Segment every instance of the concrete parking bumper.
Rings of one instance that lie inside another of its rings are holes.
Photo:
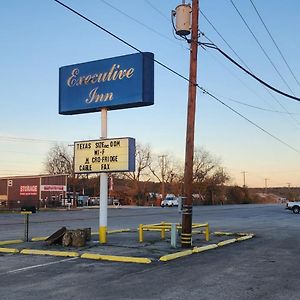
[[[92,241],[87,247],[80,248],[75,251],[72,249],[63,249],[62,246],[53,246],[45,250],[45,243],[42,242],[48,237],[36,237],[31,239],[31,242],[26,243],[21,240],[0,241],[0,245],[14,245],[14,248],[6,247],[0,248],[1,253],[33,255],[41,255],[69,257],[78,257],[78,258],[95,260],[145,264],[149,264],[153,262],[165,262],[184,257],[189,255],[196,254],[250,239],[254,237],[254,233],[215,232],[211,234],[210,245],[203,236],[196,235],[195,244],[199,243],[200,245],[187,250],[177,251],[181,248],[172,249],[168,239],[161,240],[154,231],[147,239],[152,239],[148,242],[141,242],[137,236],[137,230],[123,229],[118,230],[111,230],[108,234],[112,234],[110,240],[112,241],[106,245],[99,244],[97,240]],[[222,239],[227,236],[227,239]]]

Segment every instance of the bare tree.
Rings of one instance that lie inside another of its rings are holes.
[[[135,159],[136,166],[135,171],[136,172],[128,172],[120,173],[118,177],[121,178],[130,180],[133,183],[134,193],[137,198],[140,198],[140,195],[144,193],[145,187],[143,184],[143,181],[148,181],[150,180],[149,171],[149,166],[152,158],[151,157],[151,150],[149,145],[136,144]]]
[[[45,163],[45,169],[47,173],[52,174],[68,174],[70,177],[73,173],[73,156],[65,145],[61,144],[56,144],[49,150]]]
[[[166,191],[166,184],[170,185],[169,186],[169,187],[181,177],[178,173],[178,167],[176,166],[175,159],[169,154],[164,154],[162,155],[156,155],[151,162],[149,166],[149,168],[153,176],[155,177],[157,181],[161,183],[161,193],[163,198],[165,197]]]
[[[193,173],[194,187],[200,195],[205,196],[205,203],[210,204],[223,203],[224,193],[224,185],[230,178],[229,176],[220,165],[220,159],[217,158],[204,149],[196,148],[194,155],[194,171]]]
[[[213,171],[217,168],[219,168],[219,159],[216,158],[211,155],[208,151],[198,148],[196,148],[194,153],[193,170],[193,181],[197,183],[200,183],[212,175]]]
[[[230,180],[230,177],[228,173],[224,171],[225,170],[221,167],[217,167],[214,171],[211,177],[211,181],[216,185],[221,185],[225,183]]]

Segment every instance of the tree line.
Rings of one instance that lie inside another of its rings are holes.
[[[170,153],[159,154],[152,151],[149,145],[136,144],[135,159],[136,165],[135,172],[113,173],[109,174],[109,196],[113,198],[117,198],[124,204],[151,205],[159,205],[161,199],[168,194],[183,195],[184,169],[184,163],[180,160]],[[249,194],[248,189],[229,185],[230,179],[229,175],[222,166],[219,158],[202,148],[196,147],[194,152],[193,169],[193,192],[194,204],[216,204],[239,203],[249,203],[253,200]],[[68,174],[68,191],[95,197],[99,196],[99,175],[75,175],[74,170],[73,153],[69,148],[62,144],[55,144],[48,152],[45,162],[45,171],[50,174]]]

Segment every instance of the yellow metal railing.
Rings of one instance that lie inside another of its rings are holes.
[[[169,232],[171,229],[172,223],[166,222],[160,222],[162,223],[150,224],[140,224],[138,230],[139,242],[143,242],[144,240],[144,231],[160,231],[161,233],[161,239],[165,239],[166,237],[166,232]],[[199,234],[204,232],[202,231],[198,231],[194,229],[196,229],[205,227],[204,233],[206,241],[209,241],[210,238],[209,225],[208,223],[193,223],[192,226],[192,234]],[[177,223],[176,226],[177,231],[182,229],[182,225]]]

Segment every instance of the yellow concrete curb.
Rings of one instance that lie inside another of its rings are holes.
[[[186,256],[193,254],[193,250],[186,250],[184,251],[178,252],[170,254],[165,255],[159,258],[161,259],[158,260],[163,261],[167,261],[175,259]]]
[[[241,232],[215,232],[213,233],[214,235],[227,236],[233,235],[244,236],[254,236],[254,234],[253,233]]]
[[[23,250],[19,252],[22,254],[42,255],[56,256],[71,257],[79,257],[79,253],[75,252],[63,251],[59,251],[43,250],[27,249],[23,249]]]
[[[236,233],[230,232],[214,232],[214,235],[222,235],[220,236],[224,235],[229,236],[229,235],[233,235]]]
[[[151,259],[147,258],[134,257],[118,256],[106,255],[90,253],[85,253],[80,256],[81,258],[99,260],[103,260],[119,262],[128,262],[135,263],[148,264],[152,262]]]
[[[254,234],[252,233],[239,232],[235,233],[240,236],[247,236],[251,235],[254,236]]]
[[[0,245],[4,245],[15,244],[23,243],[23,240],[8,240],[6,241],[0,241]]]
[[[167,261],[175,259],[181,257],[189,255],[195,253],[200,253],[209,250],[213,249],[230,244],[239,241],[243,241],[251,238],[255,235],[251,234],[250,235],[246,235],[239,238],[235,238],[226,240],[218,243],[216,244],[212,244],[204,246],[199,247],[195,247],[191,250],[188,250],[166,255],[161,257],[159,260],[162,261]],[[221,234],[219,235],[230,235],[233,233],[226,233],[220,232]]]
[[[120,233],[125,232],[129,232],[133,230],[129,229],[118,229],[116,230],[109,230],[108,229],[107,234]],[[91,235],[99,235],[99,232],[92,232]]]
[[[107,234],[120,233],[125,232],[129,232],[132,230],[130,229],[120,229],[118,230],[109,230],[108,229]]]
[[[218,243],[217,244],[218,246],[222,246],[230,244],[235,242],[238,240],[235,238],[233,239],[226,240]]]
[[[97,260],[101,260],[101,255],[99,254],[89,253],[85,253],[81,255],[80,258],[91,259]]]
[[[240,237],[235,240],[239,241],[242,241],[250,239],[254,237],[254,235],[252,234],[250,235],[248,235]]]
[[[156,232],[157,231],[161,232],[162,230],[157,228],[149,229],[151,228],[146,228],[142,230],[145,231],[152,231]],[[171,230],[169,229],[165,229],[165,232],[169,232]]]
[[[34,242],[39,241],[44,241],[49,237],[35,237],[30,240]]]
[[[3,253],[19,253],[19,250],[14,248],[0,248],[0,252]]]
[[[192,253],[198,253],[209,250],[217,248],[219,246],[216,244],[210,244],[210,245],[198,247],[194,247],[192,251],[194,252]]]

